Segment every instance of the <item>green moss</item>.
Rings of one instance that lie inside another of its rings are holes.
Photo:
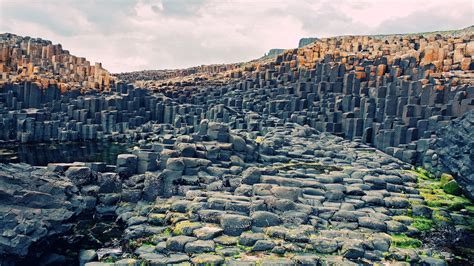
[[[441,207],[450,210],[454,211],[462,209],[468,205],[472,205],[470,200],[464,197],[452,195],[446,193],[441,189],[434,189],[431,193],[421,192],[420,191],[420,195],[425,199],[426,203],[429,207]]]
[[[474,214],[474,205],[467,205],[469,206],[465,206],[466,210],[471,213]]]
[[[129,248],[131,249],[135,249],[139,246],[138,245],[137,241],[133,240],[129,240],[128,245]]]
[[[443,185],[443,189],[447,194],[456,195],[460,195],[462,194],[462,190],[461,188],[455,180],[452,180]]]
[[[148,216],[148,222],[154,225],[164,225],[165,223],[166,218],[166,214],[152,213],[151,212]]]
[[[172,232],[170,228],[166,228],[163,232],[162,234],[165,236],[171,236],[171,232]]]
[[[193,228],[195,227],[197,228],[201,226],[201,224],[197,222],[186,221],[183,221],[176,223],[173,231],[173,234],[178,235],[182,235],[185,229]]]
[[[432,228],[434,223],[432,220],[425,218],[419,217],[415,217],[411,225],[412,226],[421,231],[428,231]]]
[[[121,201],[117,203],[117,206],[121,207],[125,207],[130,206],[130,203],[128,202]]]
[[[413,222],[413,218],[409,216],[401,215],[396,215],[398,216],[393,216],[392,219],[399,222],[404,223]]]
[[[451,223],[451,219],[443,215],[442,214],[439,210],[434,210],[432,214],[432,219],[434,223],[438,224],[447,223]]]
[[[173,224],[178,223],[182,221],[186,221],[188,219],[185,214],[181,213],[176,213],[178,212],[169,213],[168,211],[167,216],[171,217],[169,219],[169,221]]]
[[[411,205],[413,206],[414,205],[423,205],[421,200],[409,200],[411,199],[408,200]]]
[[[442,186],[449,182],[450,181],[454,179],[455,178],[451,177],[453,176],[445,173],[443,173],[440,178],[440,183]]]
[[[252,248],[252,247],[245,246],[238,243],[235,245],[242,250],[244,250],[246,252],[251,252]]]
[[[102,262],[109,263],[114,263],[116,259],[114,257],[110,256],[106,257],[106,258],[102,260]]]
[[[414,173],[418,176],[418,189],[420,192],[420,194],[424,199],[429,207],[446,209],[452,211],[456,211],[465,208],[466,206],[473,205],[471,201],[467,198],[462,196],[453,195],[451,194],[456,194],[460,195],[461,190],[457,183],[453,180],[451,176],[443,173],[441,180],[437,180],[430,177],[431,175],[425,170],[419,170],[422,168],[418,168]]]
[[[426,170],[420,167],[417,167],[417,168],[413,170],[410,170],[408,171],[414,174],[419,178],[426,180],[433,179],[434,177],[434,175],[433,175]]]
[[[393,234],[395,235],[391,235],[392,245],[393,246],[399,248],[418,248],[422,246],[422,242],[420,240],[406,236],[405,234]]]

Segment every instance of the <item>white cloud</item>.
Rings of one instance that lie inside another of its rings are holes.
[[[408,32],[440,30],[465,27],[474,24],[474,2],[470,0],[432,1],[406,0],[356,0],[352,1],[336,0],[313,1],[307,0],[124,0],[107,1],[103,0],[47,0],[43,1],[27,0],[0,0],[0,31],[48,39],[61,44],[73,54],[104,63],[104,67],[113,72],[147,69],[178,68],[203,64],[241,62],[257,58],[272,48],[291,48],[297,46],[298,40],[303,37],[324,37],[347,34],[362,34]]]

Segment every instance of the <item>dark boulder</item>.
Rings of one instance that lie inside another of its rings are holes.
[[[474,199],[474,117],[474,110],[471,110],[459,118],[452,121],[451,124],[440,129],[437,134],[439,138],[436,143],[437,151],[441,164],[445,167],[448,172],[452,173],[457,183],[461,186],[464,193],[469,198]]]

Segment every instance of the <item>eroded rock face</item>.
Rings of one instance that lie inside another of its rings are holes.
[[[440,157],[440,162],[452,173],[453,173],[456,180],[461,186],[465,194],[472,199],[474,199],[474,127],[474,110],[472,110],[460,118],[455,120],[449,125],[439,130],[439,139],[436,144],[438,154]]]
[[[67,221],[85,209],[85,203],[83,199],[79,194],[79,190],[72,181],[56,173],[50,172],[45,169],[36,169],[26,164],[8,165],[0,164],[0,221],[0,231],[3,233],[0,236],[0,255],[24,256],[27,254],[29,246],[43,238],[48,237],[62,233],[68,230],[71,225]]]

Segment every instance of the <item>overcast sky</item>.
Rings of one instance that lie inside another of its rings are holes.
[[[325,1],[313,0],[134,0],[93,1],[89,0],[0,0],[0,31],[43,38],[61,44],[74,55],[82,56],[93,62],[102,62],[104,67],[112,72],[116,72],[149,69],[180,68],[204,64],[242,62],[260,57],[271,48],[289,48],[296,47],[301,37],[324,37],[349,34],[400,33],[456,29],[463,28],[474,24],[474,0],[372,0],[358,0],[354,1],[332,0]]]

